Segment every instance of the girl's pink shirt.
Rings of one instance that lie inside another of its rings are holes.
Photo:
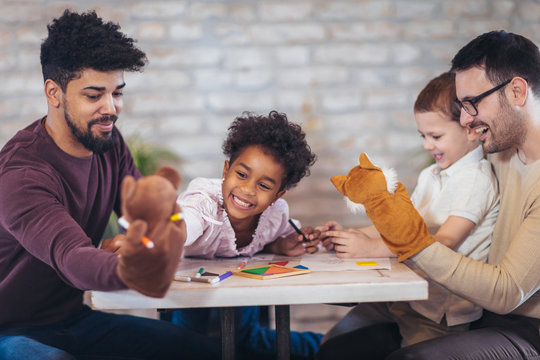
[[[288,222],[289,216],[288,204],[285,200],[279,199],[261,214],[258,225],[253,236],[253,240],[245,247],[237,249],[235,234],[223,205],[223,201],[221,189],[221,179],[195,178],[189,184],[187,190],[180,195],[177,201],[183,212],[187,230],[187,237],[184,249],[184,256],[190,256],[207,258],[224,257],[251,256],[263,250],[264,246],[279,238],[289,235],[295,231]],[[294,222],[300,227],[299,221]]]

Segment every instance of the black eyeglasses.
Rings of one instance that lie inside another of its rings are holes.
[[[480,101],[485,97],[491,94],[509,84],[512,79],[506,81],[483,93],[471,99],[460,101],[456,97],[455,102],[460,109],[464,109],[469,115],[474,116],[478,115],[478,110],[476,104]]]

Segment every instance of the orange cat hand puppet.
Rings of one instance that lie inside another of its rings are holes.
[[[433,236],[429,233],[423,219],[414,207],[404,186],[395,180],[395,175],[390,171],[384,171],[371,163],[366,154],[362,153],[359,160],[360,164],[351,169],[347,175],[338,175],[331,178],[332,183],[346,198],[351,209],[357,210],[363,206],[368,216],[377,229],[388,248],[398,256],[398,260],[402,261],[414,255],[435,241]]]

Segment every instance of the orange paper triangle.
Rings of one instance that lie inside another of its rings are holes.
[[[270,266],[265,272],[265,275],[273,274],[286,273],[293,271],[291,270],[286,268],[282,268],[274,266]]]

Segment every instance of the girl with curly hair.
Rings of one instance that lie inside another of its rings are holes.
[[[309,175],[309,167],[315,162],[315,157],[305,139],[305,134],[299,125],[289,122],[285,114],[273,111],[266,116],[247,113],[235,119],[229,128],[228,135],[223,145],[223,152],[229,158],[224,163],[222,179],[197,178],[191,181],[186,191],[179,196],[178,202],[184,214],[187,231],[184,255],[204,258],[250,256],[262,251],[291,256],[296,256],[317,251],[319,232],[311,227],[301,228],[307,239],[296,233],[289,223],[289,211],[287,203],[282,197],[288,189],[292,188],[305,176]],[[238,312],[237,336],[240,355],[246,358],[272,359],[276,356],[275,331],[259,325],[259,307],[243,307]],[[172,322],[208,335],[219,328],[219,318],[216,314],[217,309],[189,309],[175,311],[172,315]],[[293,359],[305,359],[314,357],[322,335],[309,332],[291,332],[291,355]]]

